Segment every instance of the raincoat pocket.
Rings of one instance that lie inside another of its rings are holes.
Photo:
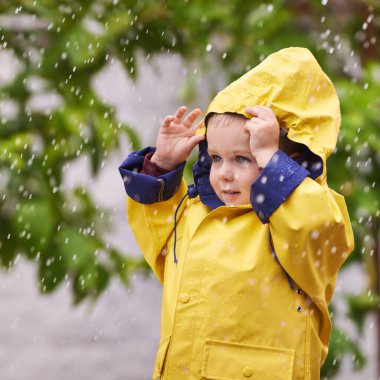
[[[291,380],[293,375],[293,369],[295,350],[240,344],[211,340],[207,340],[205,345],[203,362],[202,367],[202,379],[223,380],[245,380],[249,379],[272,380]]]
[[[155,379],[159,378],[161,376],[164,362],[166,357],[166,355],[170,342],[171,336],[165,336],[160,339],[159,344],[158,350],[156,355],[155,366],[152,378]]]

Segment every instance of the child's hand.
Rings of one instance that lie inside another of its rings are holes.
[[[204,121],[200,121],[196,126],[192,127],[192,125],[196,119],[201,114],[201,110],[197,108],[193,110],[182,120],[183,117],[188,110],[186,106],[182,106],[176,111],[175,115],[169,115],[165,117],[159,130],[156,142],[156,150],[151,159],[151,161],[163,169],[170,170],[174,169],[187,159],[193,149],[200,141],[204,140],[205,136],[203,135],[195,135],[195,131],[201,127]]]
[[[279,148],[279,137],[280,133],[279,124],[274,112],[268,107],[264,106],[256,106],[252,107],[247,107],[246,112],[254,116],[245,123],[245,129],[250,133],[250,146],[251,152],[260,167],[264,167],[273,155]]]

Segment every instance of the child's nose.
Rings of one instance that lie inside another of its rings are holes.
[[[224,180],[225,181],[232,181],[233,179],[233,173],[232,169],[229,164],[224,164],[221,168],[219,173],[220,179]]]

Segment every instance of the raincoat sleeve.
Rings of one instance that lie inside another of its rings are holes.
[[[185,163],[176,169],[160,176],[154,177],[144,174],[138,173],[142,168],[145,155],[154,151],[154,148],[149,147],[138,151],[131,153],[121,165],[119,171],[123,179],[125,188],[127,195],[127,214],[129,223],[140,248],[146,260],[159,280],[162,282],[164,272],[165,256],[163,251],[167,240],[174,228],[174,222],[173,218],[174,212],[182,197],[186,194],[187,188],[182,176]]]
[[[353,234],[344,198],[327,187],[308,177],[308,172],[284,153],[279,151],[262,171],[252,186],[251,197],[253,208],[263,223],[268,223],[275,251],[281,264],[285,270],[301,289],[307,293],[324,315],[331,299],[338,271],[341,266],[353,249]]]

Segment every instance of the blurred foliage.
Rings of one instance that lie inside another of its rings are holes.
[[[368,276],[368,291],[377,294],[379,283],[375,269],[378,265],[380,143],[378,114],[380,106],[379,7],[378,0],[323,0],[319,2],[288,0],[274,0],[269,2],[185,0],[181,1],[120,0],[2,0],[0,4],[0,60],[11,53],[18,73],[14,78],[2,78],[0,96],[0,258],[3,268],[10,268],[20,255],[37,262],[41,292],[51,292],[64,281],[71,282],[75,302],[98,296],[107,286],[112,275],[118,275],[127,285],[131,271],[147,269],[142,262],[112,248],[105,242],[104,234],[109,227],[107,212],[96,205],[88,190],[81,186],[72,189],[63,187],[63,177],[70,164],[80,158],[86,159],[95,175],[99,172],[109,152],[117,147],[122,133],[128,137],[134,149],[140,146],[138,135],[134,129],[117,121],[113,109],[99,98],[91,84],[94,77],[111,62],[119,60],[132,80],[139,75],[138,58],[143,57],[148,65],[155,55],[178,54],[184,59],[184,65],[199,67],[198,74],[216,70],[230,81],[256,65],[270,53],[287,46],[302,46],[310,49],[336,85],[341,101],[343,118],[342,131],[335,154],[329,161],[329,185],[346,196],[355,232],[356,249],[346,264],[358,263],[364,267]],[[321,375],[331,377],[338,371],[340,360],[345,354],[354,354],[357,359],[354,368],[360,368],[364,362],[360,348],[336,326],[332,334],[330,353]],[[347,314],[361,331],[366,312],[378,308],[378,297],[365,295],[347,296]],[[185,99],[190,102],[200,92],[209,91],[210,98],[218,88],[204,89],[189,70],[188,79],[182,88]],[[6,115],[6,106],[14,111]]]
[[[370,295],[361,294],[359,295],[346,295],[348,307],[348,315],[356,324],[358,328],[360,333],[363,333],[364,323],[364,317],[367,312],[373,310],[378,307],[379,307],[380,303],[380,297],[377,295]]]
[[[131,271],[146,268],[141,260],[133,259],[107,245],[103,237],[104,231],[109,227],[107,212],[95,204],[88,190],[81,185],[69,190],[63,187],[63,176],[71,163],[82,157],[88,162],[94,176],[99,172],[110,150],[116,148],[121,134],[126,134],[134,148],[140,145],[137,133],[131,128],[117,121],[112,110],[100,100],[91,85],[91,79],[108,61],[111,51],[120,45],[119,40],[131,21],[131,16],[125,12],[120,14],[110,3],[102,10],[93,2],[73,2],[27,1],[13,2],[1,1],[0,54],[11,54],[18,67],[16,77],[1,84],[0,103],[13,105],[18,111],[10,117],[2,116],[0,120],[0,246],[1,250],[0,261],[5,268],[10,268],[20,254],[38,264],[40,288],[42,292],[51,292],[65,280],[72,284],[74,302],[79,302],[87,297],[96,298],[107,286],[111,277],[116,274],[128,285]],[[108,25],[99,36],[91,32],[84,26],[99,13],[103,26]],[[58,99],[55,104],[50,105],[52,98]]]
[[[362,352],[356,343],[350,339],[344,331],[338,328],[333,328],[330,339],[329,350],[335,354],[333,355],[329,354],[326,360],[323,368],[321,372],[322,378],[332,378],[339,373],[341,366],[342,360],[345,355],[350,354],[351,356],[353,368],[356,370],[362,369],[366,363],[366,359]]]

